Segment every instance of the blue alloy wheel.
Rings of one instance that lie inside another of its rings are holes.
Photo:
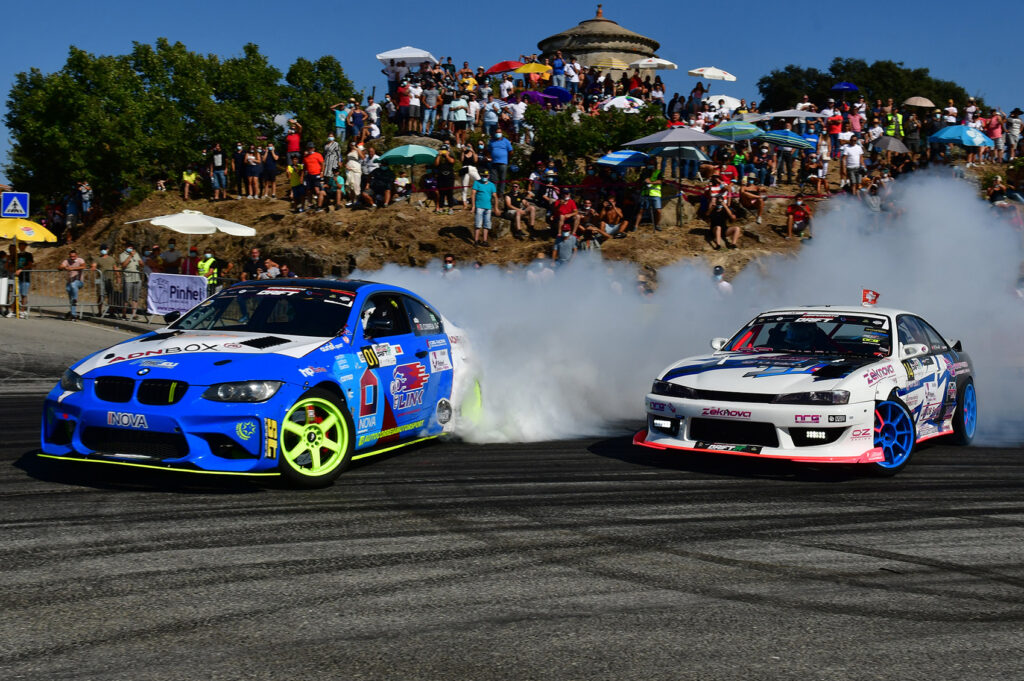
[[[875,413],[874,446],[882,448],[885,459],[872,465],[882,472],[894,473],[906,465],[910,458],[915,442],[914,424],[910,413],[902,403],[890,399],[877,403]]]
[[[953,420],[954,433],[952,439],[956,444],[967,445],[973,440],[977,428],[978,408],[976,391],[972,381],[968,380],[961,387],[958,393],[958,401]]]

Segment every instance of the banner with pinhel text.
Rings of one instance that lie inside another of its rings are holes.
[[[207,297],[207,281],[205,277],[197,276],[170,274],[151,273],[148,278],[147,309],[150,314],[166,314],[173,311],[177,311],[183,314],[197,305]]]

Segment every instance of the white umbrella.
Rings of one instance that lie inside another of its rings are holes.
[[[219,218],[208,216],[198,211],[190,210],[184,210],[179,213],[126,222],[125,224],[144,222],[150,222],[155,225],[165,227],[178,233],[190,235],[197,234],[212,234],[218,231],[234,236],[255,236],[257,233],[255,229],[244,225]]]
[[[390,60],[401,61],[405,61],[408,63],[419,63],[425,61],[429,61],[436,65],[439,60],[428,51],[409,46],[399,48],[375,55],[376,57],[385,66],[389,64]]]
[[[669,147],[655,148],[649,152],[649,156],[662,156],[670,158],[676,158],[684,160],[694,160],[700,162],[707,163],[711,162],[711,158],[698,148],[683,146],[678,147]]]
[[[741,104],[740,99],[731,96],[723,95],[708,95],[701,101],[717,108],[720,100],[724,100],[724,108],[731,110],[737,109]]]
[[[701,67],[692,69],[688,71],[688,75],[700,78],[700,77],[711,80],[736,81],[735,76],[723,70],[713,67]]]
[[[808,118],[827,118],[824,114],[803,110],[792,109],[776,112],[769,112],[763,115],[767,118],[799,118],[803,119]]]
[[[630,67],[644,69],[667,70],[675,70],[679,67],[675,63],[656,57],[650,57],[635,61],[629,64]]]
[[[607,111],[612,108],[620,109],[627,113],[637,113],[644,105],[643,101],[635,97],[629,96],[619,96],[607,100],[601,104],[601,109]]]

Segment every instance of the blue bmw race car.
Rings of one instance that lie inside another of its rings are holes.
[[[41,456],[64,460],[91,461],[196,472],[253,475],[281,475],[300,487],[328,486],[354,460],[450,432],[479,408],[478,368],[464,334],[421,298],[401,288],[363,281],[281,279],[241,283],[221,291],[163,328],[93,354],[70,367],[46,399],[42,419]]]

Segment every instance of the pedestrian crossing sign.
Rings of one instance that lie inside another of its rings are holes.
[[[3,192],[0,196],[0,217],[7,218],[29,218],[29,194],[26,192]]]

